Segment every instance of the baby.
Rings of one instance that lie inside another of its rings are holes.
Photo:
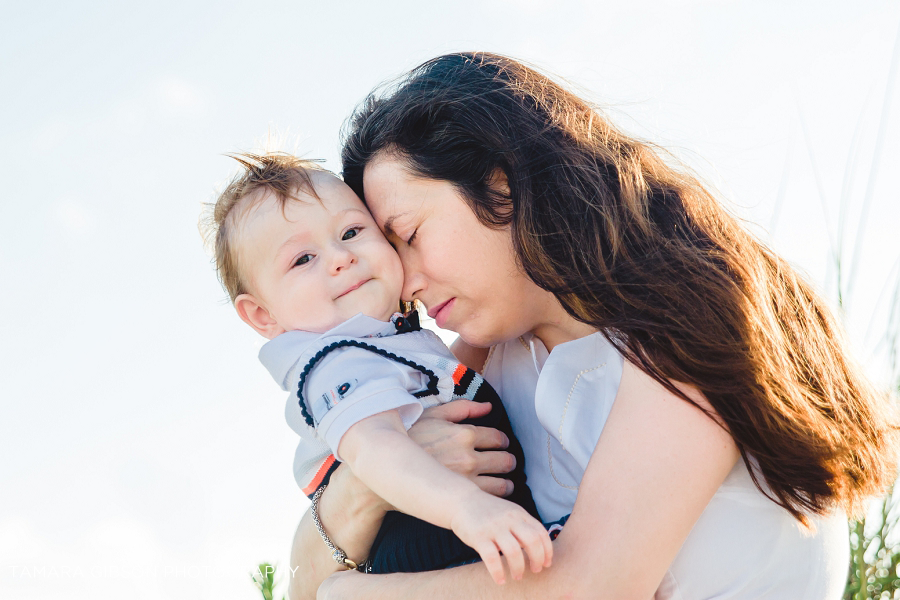
[[[533,573],[551,564],[552,545],[525,484],[523,458],[495,392],[478,374],[459,363],[434,333],[419,328],[415,311],[407,317],[399,312],[403,272],[399,258],[359,198],[341,180],[311,162],[281,153],[236,156],[244,169],[217,199],[212,216],[218,272],[241,319],[270,341],[260,350],[260,359],[284,389],[291,392],[285,415],[302,438],[294,470],[306,494],[322,489],[337,461],[346,463],[356,476],[397,510],[437,526],[432,528],[399,513],[389,513],[372,551],[381,572],[440,568],[467,560],[474,548],[497,583],[506,581],[500,554],[506,556],[513,578],[522,578],[526,554]],[[514,479],[518,505],[485,493],[474,482],[442,466],[407,436],[407,430],[427,408],[462,397],[482,401],[493,394],[493,425],[500,419],[519,462]],[[432,535],[428,554],[438,556],[429,565],[420,561],[422,541],[409,538]],[[339,549],[334,550],[336,561],[355,567]],[[322,527],[319,531],[333,549]]]

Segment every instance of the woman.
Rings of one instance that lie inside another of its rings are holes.
[[[508,58],[487,54],[456,54],[437,58],[417,68],[384,98],[370,98],[353,118],[343,153],[345,180],[365,201],[401,257],[406,274],[403,298],[423,301],[440,326],[459,332],[458,356],[480,369],[500,393],[525,452],[528,481],[545,522],[572,514],[556,541],[552,568],[496,587],[481,564],[428,573],[387,575],[335,574],[318,592],[326,598],[521,598],[838,598],[843,590],[848,551],[845,511],[857,511],[863,499],[884,489],[895,473],[895,416],[846,355],[841,336],[826,306],[792,269],[743,229],[694,178],[665,164],[651,147],[621,133],[590,106],[534,70]],[[364,558],[386,507],[340,469],[319,505],[322,524],[348,555]],[[498,448],[488,432],[469,429],[469,444],[437,444],[432,438],[455,434],[454,421],[477,409],[465,404],[446,407],[412,434],[448,465],[473,448]],[[306,518],[295,539],[294,593],[301,598],[336,568]],[[504,454],[487,453],[457,469],[483,482]]]

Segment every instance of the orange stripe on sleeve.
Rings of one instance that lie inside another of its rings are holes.
[[[315,493],[328,471],[335,462],[335,456],[332,454],[327,457],[314,476],[309,485],[302,490],[304,494],[308,496]]]
[[[452,379],[455,384],[459,384],[462,378],[468,369],[464,364],[460,363],[452,375]]]

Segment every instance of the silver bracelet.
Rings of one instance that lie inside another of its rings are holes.
[[[327,486],[327,484],[320,487],[316,492],[313,497],[311,505],[311,512],[314,524],[318,532],[331,553],[332,558],[338,563],[354,570],[359,568],[357,564],[348,558],[346,552],[335,545],[326,533],[321,523],[318,511],[318,505],[321,496]]]

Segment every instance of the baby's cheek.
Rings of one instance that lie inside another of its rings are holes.
[[[393,258],[392,263],[393,263],[391,276],[392,280],[391,284],[391,289],[395,291],[395,295],[399,298],[403,284],[405,275],[402,263],[399,256],[396,252],[393,252]]]

